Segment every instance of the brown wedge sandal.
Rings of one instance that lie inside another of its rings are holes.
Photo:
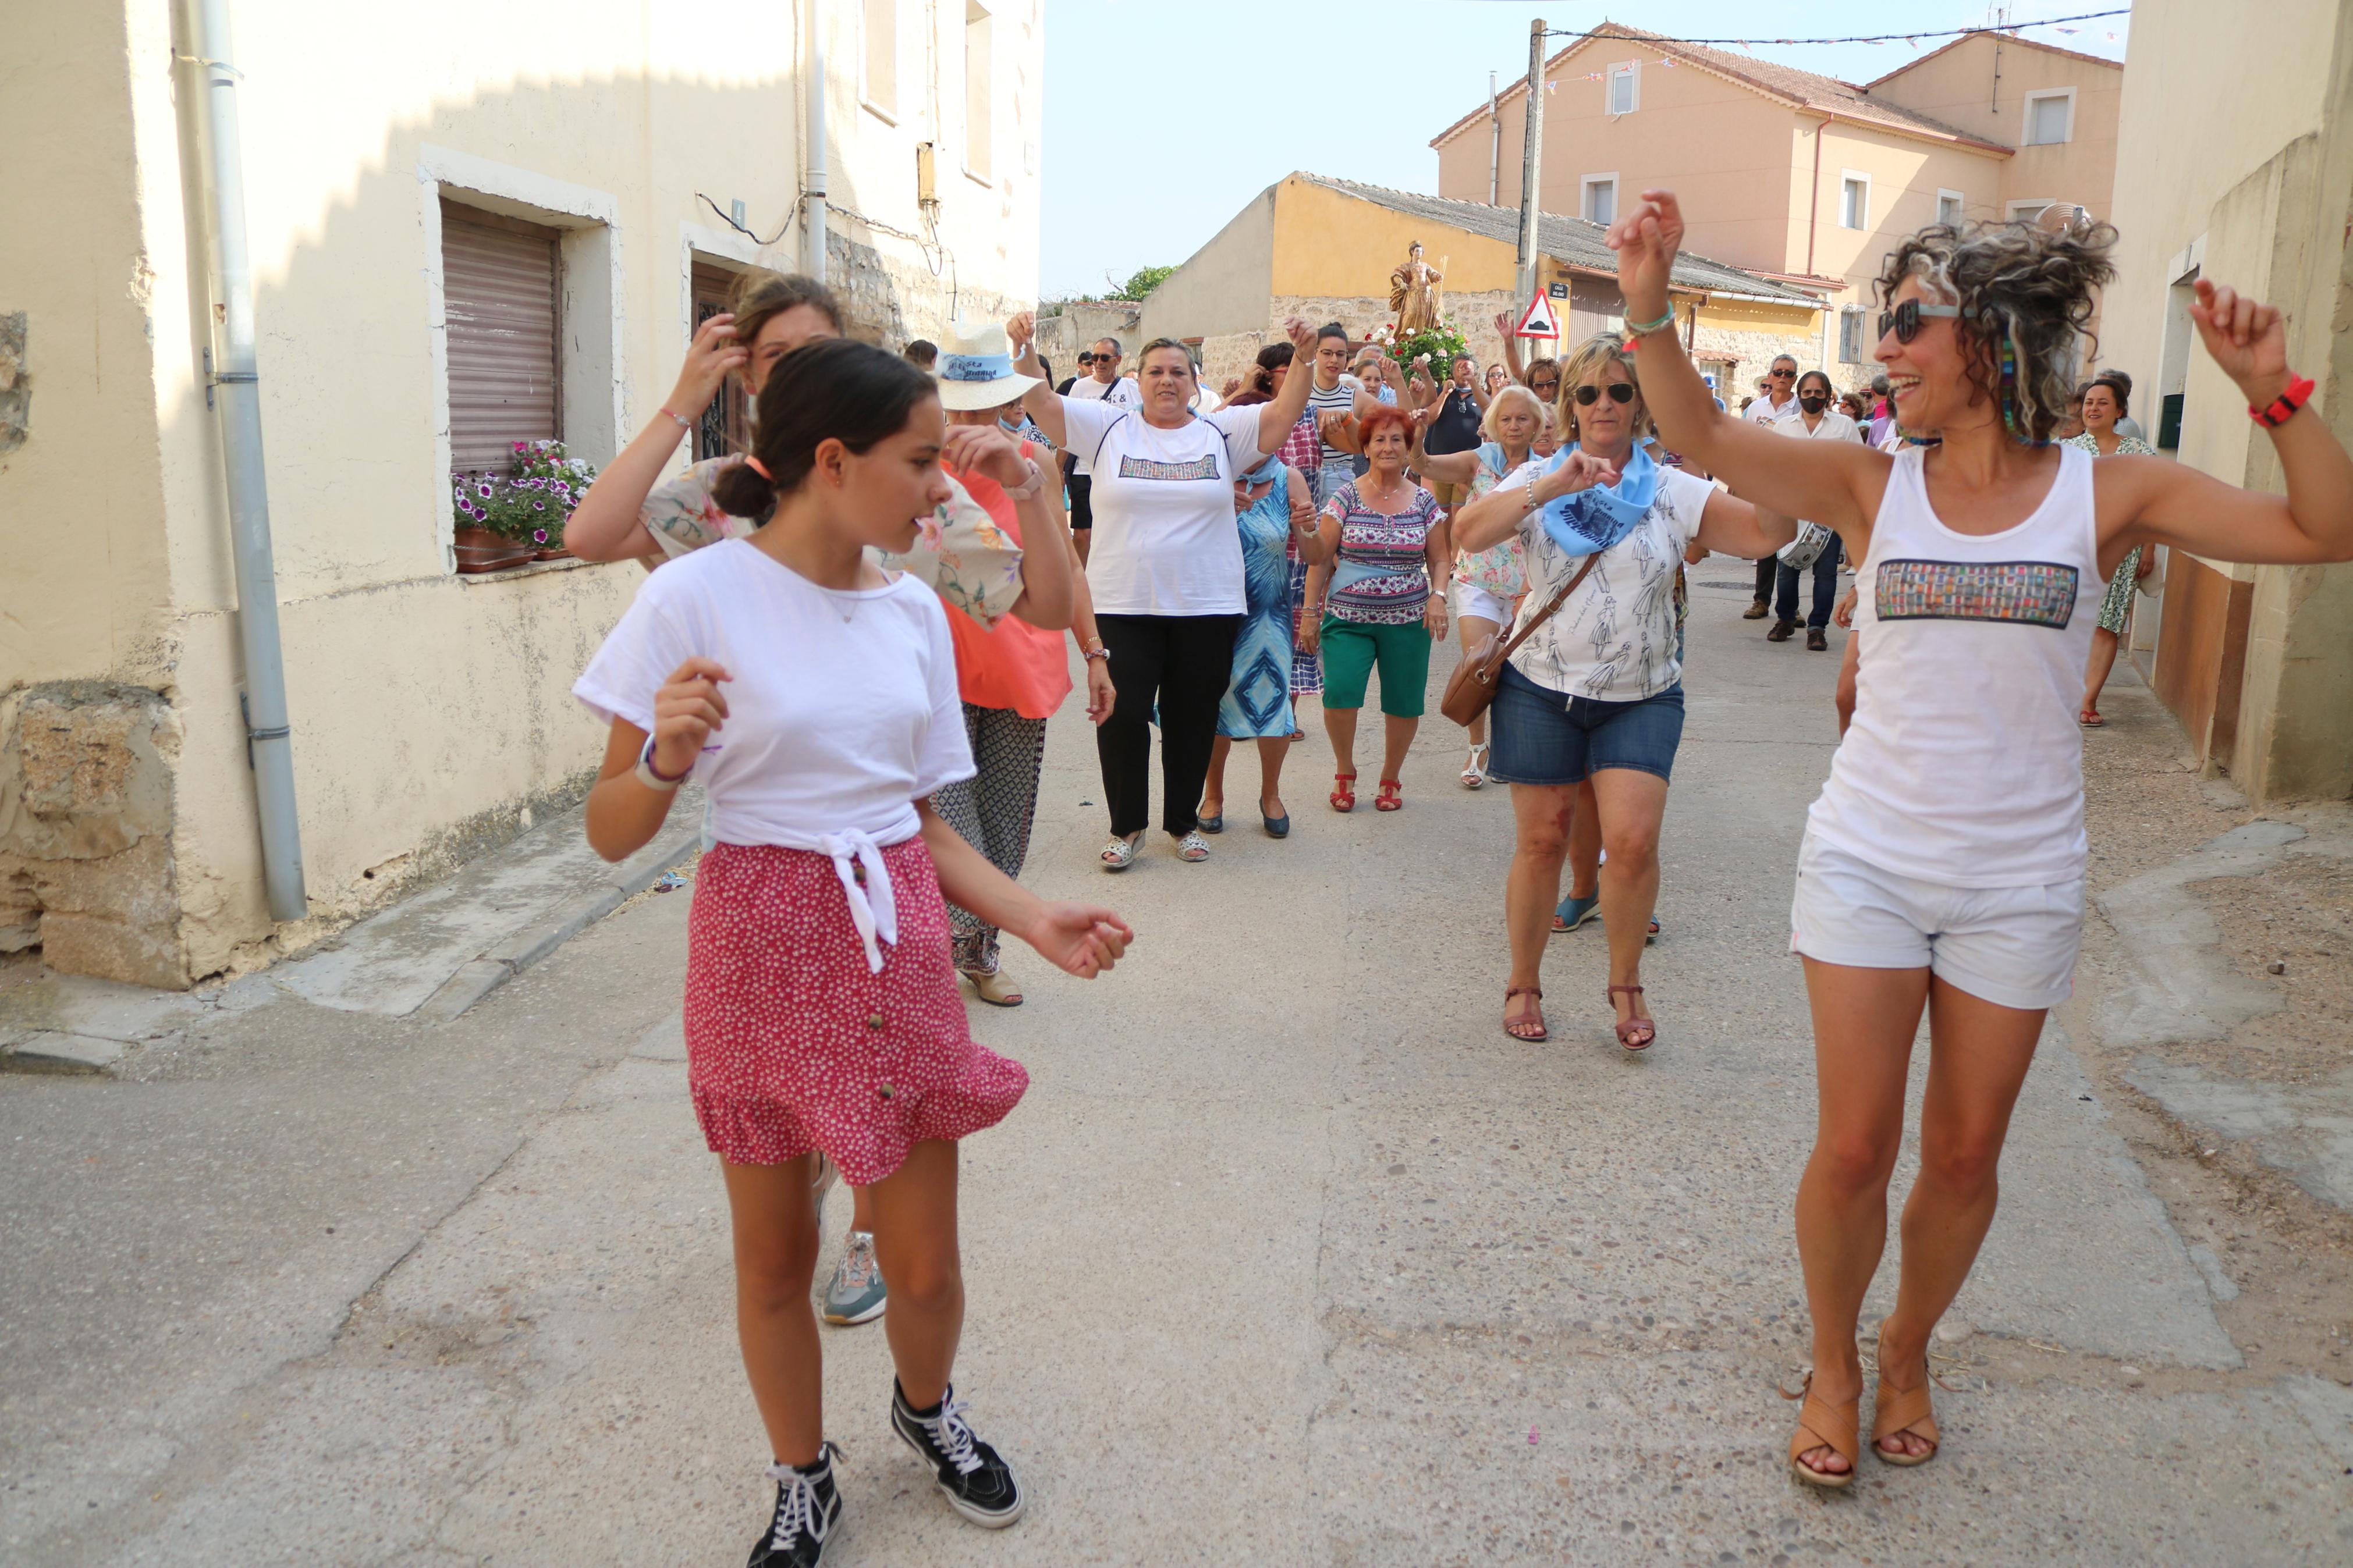
[[[1802,1401],[1799,1425],[1790,1441],[1788,1461],[1791,1472],[1799,1481],[1820,1488],[1842,1490],[1852,1483],[1859,1457],[1859,1395],[1838,1406],[1811,1392],[1812,1373],[1809,1372],[1798,1393],[1778,1389],[1783,1399]],[[1801,1455],[1819,1447],[1829,1447],[1847,1460],[1849,1470],[1836,1473],[1815,1470],[1801,1461]]]
[[[1941,1436],[1932,1413],[1931,1384],[1952,1390],[1933,1373],[1924,1350],[1922,1361],[1924,1382],[1912,1389],[1898,1388],[1889,1383],[1885,1363],[1881,1363],[1875,1394],[1873,1451],[1882,1462],[1900,1468],[1913,1468],[1934,1458],[1941,1447]],[[1929,1444],[1927,1452],[1917,1454],[1892,1452],[1883,1446],[1886,1439],[1906,1433]]]
[[[1541,1011],[1540,1004],[1543,994],[1537,986],[1508,987],[1505,994],[1507,1014],[1515,996],[1526,994],[1536,999],[1538,1005],[1532,1014],[1517,1017],[1507,1016],[1503,1025],[1505,1033],[1516,1040],[1526,1042],[1542,1042],[1549,1038],[1548,1029]],[[1522,1032],[1532,1027],[1533,1033]]]

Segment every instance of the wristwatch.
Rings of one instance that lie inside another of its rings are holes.
[[[638,755],[634,771],[635,777],[649,789],[660,793],[673,793],[691,773],[691,764],[686,772],[673,777],[661,773],[654,764],[655,739],[649,734]]]

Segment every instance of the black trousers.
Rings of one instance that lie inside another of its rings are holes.
[[[1834,536],[1810,568],[1813,586],[1811,611],[1806,624],[1812,628],[1827,628],[1837,599],[1837,582],[1842,541]],[[1778,570],[1777,619],[1794,623],[1798,618],[1797,609],[1799,587],[1799,573],[1794,568],[1776,563]]]
[[[1756,562],[1754,599],[1756,603],[1769,605],[1773,600],[1779,563],[1770,554]]]
[[[1095,732],[1113,835],[1125,837],[1149,823],[1151,728],[1156,709],[1161,735],[1165,829],[1176,837],[1194,830],[1214,738],[1218,705],[1231,682],[1233,648],[1242,618],[1240,615],[1186,616],[1101,614],[1096,616],[1117,695],[1113,713]]]

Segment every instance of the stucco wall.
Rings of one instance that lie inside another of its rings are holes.
[[[2314,411],[2348,439],[2353,419],[2341,390],[2353,380],[2353,354],[2337,325],[2348,317],[2341,194],[2353,184],[2353,82],[2348,82],[2345,20],[2338,6],[2310,0],[2282,5],[2259,36],[2211,28],[2202,12],[2178,0],[2146,0],[2136,11],[2132,59],[2122,98],[2115,210],[2118,274],[2104,300],[2104,359],[2135,374],[2136,412],[2154,433],[2158,397],[2178,380],[2185,395],[2179,460],[2232,482],[2278,489],[2277,459],[2243,411],[2243,398],[2199,347],[2173,350],[2188,331],[2175,314],[2175,282],[2188,271],[2250,291],[2287,311],[2290,362],[2321,383]],[[2253,588],[2237,721],[2229,752],[2214,758],[2256,800],[2353,792],[2353,568],[2220,567]],[[2179,104],[2199,97],[2232,105],[2229,116],[2181,117]],[[2190,633],[2167,623],[2160,639]]]
[[[311,921],[272,929],[260,902],[254,808],[238,713],[235,602],[215,426],[199,379],[210,298],[197,246],[196,86],[167,0],[45,9],[41,72],[12,74],[0,121],[15,155],[0,167],[0,205],[39,220],[0,226],[0,301],[28,310],[31,439],[0,458],[0,516],[12,563],[0,589],[0,691],[27,679],[100,679],[152,689],[169,703],[181,978],[261,961],[383,899],[409,876],[578,788],[603,736],[567,697],[569,683],[643,580],[636,565],[542,570],[513,580],[459,579],[448,560],[447,402],[438,359],[438,195],[564,226],[565,434],[579,455],[601,465],[668,394],[688,336],[691,260],[796,268],[799,41],[793,5],[715,0],[691,19],[650,0],[515,0],[498,6],[414,0],[393,26],[374,14],[284,0],[239,0],[236,43],[270,508]],[[828,6],[833,278],[861,334],[891,343],[943,332],[952,304],[994,318],[1035,297],[1040,10],[1034,0],[997,6],[990,179],[970,176],[962,96],[963,8],[908,0],[901,124],[889,127],[859,104],[856,16]],[[886,232],[924,233],[912,146],[941,142],[936,237],[922,243]],[[763,247],[721,216],[738,199]]]
[[[1955,127],[2018,149],[1999,169],[1993,188],[1964,191],[1971,217],[1999,217],[2011,202],[2031,198],[2079,203],[2104,218],[2112,211],[2117,132],[2125,74],[2122,66],[1978,33],[1874,85],[1872,96],[1916,110]],[[2026,94],[2069,88],[2076,89],[2071,141],[2057,144],[2026,146]]]
[[[1344,298],[1379,295],[1386,303],[1392,270],[1406,261],[1411,242],[1423,243],[1426,262],[1447,274],[1441,286],[1446,296],[1510,289],[1515,281],[1515,246],[1419,219],[1308,181],[1288,178],[1278,186],[1272,270],[1268,285],[1272,294]]]
[[[1271,187],[1248,205],[1161,284],[1145,300],[1139,330],[1143,342],[1157,336],[1187,337],[1228,334],[1255,328],[1263,310],[1274,262],[1278,187]],[[1181,331],[1166,323],[1183,323]]]

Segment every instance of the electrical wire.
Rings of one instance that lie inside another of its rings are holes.
[[[2009,22],[1997,26],[1980,25],[1942,29],[1923,29],[1877,35],[1793,38],[1756,36],[1738,37],[1684,37],[1669,35],[1630,34],[1607,30],[1607,25],[1589,31],[1576,29],[1546,29],[1545,37],[1574,37],[1642,43],[1674,43],[1747,47],[1761,44],[1782,46],[1900,42],[1984,32],[2015,34],[2029,28],[2131,15],[2129,6],[2031,21]]]

